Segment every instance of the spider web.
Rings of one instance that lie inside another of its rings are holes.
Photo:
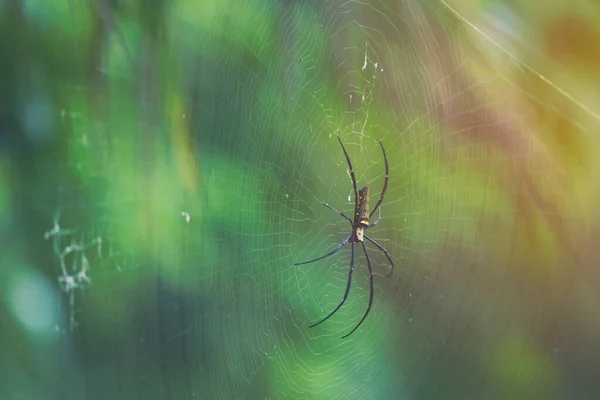
[[[63,313],[48,323],[65,343],[77,340],[79,354],[69,356],[62,368],[69,377],[85,377],[85,385],[74,383],[66,397],[141,398],[249,398],[340,399],[536,397],[574,391],[578,371],[597,368],[598,359],[583,361],[577,356],[599,344],[591,339],[580,347],[566,345],[578,336],[565,326],[584,326],[586,315],[568,316],[585,301],[573,288],[594,274],[585,268],[591,256],[577,232],[582,215],[570,214],[568,177],[535,135],[541,116],[564,120],[583,138],[597,129],[598,116],[581,100],[548,77],[536,63],[535,50],[525,45],[527,56],[517,56],[507,32],[526,38],[527,29],[507,7],[491,6],[483,16],[445,1],[236,2],[237,11],[227,11],[232,4],[209,2],[201,9],[184,1],[175,3],[167,20],[172,61],[165,69],[179,72],[157,96],[158,70],[149,45],[125,22],[120,23],[100,72],[108,83],[93,102],[109,109],[99,118],[81,97],[91,89],[66,82],[72,98],[58,119],[61,130],[67,131],[67,166],[62,160],[54,178],[42,185],[43,200],[38,236],[47,253],[37,261],[48,267],[61,293],[50,296]],[[320,204],[324,201],[350,215],[355,205],[349,171],[336,135],[345,143],[360,187],[370,186],[373,206],[383,185],[384,165],[378,140],[385,146],[391,169],[380,223],[367,233],[389,251],[397,267],[389,279],[389,264],[381,252],[367,243],[375,274],[375,300],[369,316],[353,336],[340,340],[360,321],[369,301],[368,271],[361,246],[357,246],[354,279],[347,302],[333,317],[313,329],[307,327],[331,312],[343,298],[350,262],[350,244],[330,258],[294,268],[293,263],[322,256],[348,236],[349,222]],[[579,379],[580,390],[593,390],[593,383]],[[141,63],[131,66],[131,54],[141,54]],[[498,15],[511,26],[496,24]],[[129,85],[142,87],[132,96]]]

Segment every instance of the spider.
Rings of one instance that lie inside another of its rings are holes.
[[[315,327],[324,322],[332,316],[340,309],[347,299],[351,286],[354,269],[355,253],[355,244],[361,243],[366,258],[370,276],[370,291],[368,307],[360,322],[347,334],[341,337],[342,339],[347,337],[356,331],[366,318],[370,311],[373,302],[374,294],[374,275],[370,260],[364,240],[365,238],[384,253],[391,265],[391,272],[386,276],[390,276],[394,270],[394,263],[386,249],[374,240],[365,234],[366,230],[378,224],[381,218],[381,213],[380,206],[383,200],[388,184],[389,172],[387,156],[383,144],[379,141],[383,154],[385,165],[385,179],[380,197],[373,210],[369,213],[369,197],[370,191],[368,185],[357,191],[357,185],[355,176],[349,156],[340,138],[337,137],[346,158],[350,173],[355,197],[354,220],[350,219],[347,215],[324,202],[322,204],[346,219],[350,224],[352,229],[348,236],[336,247],[328,253],[313,260],[295,263],[294,265],[301,265],[311,263],[325,258],[334,254],[350,241],[351,245],[351,258],[349,274],[346,289],[342,300],[336,308],[328,315],[316,323],[308,327],[310,328]],[[376,209],[378,212],[378,217],[371,225],[368,221]]]

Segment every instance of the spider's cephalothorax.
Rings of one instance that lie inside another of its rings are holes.
[[[370,311],[372,305],[374,294],[374,276],[369,256],[364,241],[365,238],[384,253],[391,265],[390,275],[394,269],[394,264],[386,249],[378,243],[365,234],[366,230],[377,225],[381,218],[381,211],[380,206],[383,200],[387,188],[389,176],[389,171],[387,158],[383,144],[379,141],[383,154],[385,165],[385,178],[384,183],[380,197],[373,210],[369,213],[369,195],[371,190],[366,186],[357,191],[357,185],[355,176],[350,159],[340,138],[338,139],[345,155],[349,169],[355,197],[354,220],[352,220],[346,215],[324,202],[322,204],[336,212],[347,220],[351,225],[352,229],[349,235],[335,248],[328,253],[315,259],[308,261],[296,263],[293,265],[299,265],[311,263],[333,255],[345,245],[349,242],[351,243],[351,259],[350,268],[346,290],[342,300],[336,308],[328,315],[309,327],[314,327],[320,324],[329,318],[342,307],[348,296],[350,289],[354,270],[355,250],[355,244],[361,243],[366,258],[370,276],[370,292],[368,308],[359,323],[347,334],[342,337],[343,339],[356,331],[366,318]],[[376,209],[378,212],[378,217],[372,225],[369,221]]]

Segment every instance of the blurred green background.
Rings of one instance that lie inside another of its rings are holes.
[[[105,0],[0,0],[0,353],[0,399],[588,399],[600,397],[600,254],[599,159],[600,7],[589,1],[412,0],[396,1],[183,0],[135,1]],[[346,220],[319,204],[323,200],[349,214],[353,211],[352,185],[337,135],[345,142],[359,183],[370,187],[373,206],[383,185],[384,166],[377,140],[384,144],[390,164],[390,178],[379,225],[368,234],[388,249],[397,266],[391,278],[386,258],[374,247],[368,247],[375,272],[375,301],[369,317],[353,335],[340,339],[358,323],[368,305],[369,281],[365,258],[358,246],[354,279],[348,302],[327,323],[308,329],[341,302],[348,274],[351,246],[320,262],[294,267],[293,263],[318,257],[344,240],[350,229]]]

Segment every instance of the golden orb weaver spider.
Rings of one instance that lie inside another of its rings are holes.
[[[315,259],[307,261],[295,263],[294,265],[301,265],[311,263],[325,258],[334,254],[350,241],[351,245],[351,258],[350,269],[346,289],[342,300],[336,308],[328,315],[316,323],[309,326],[311,328],[321,324],[332,316],[340,309],[347,299],[351,286],[354,269],[355,253],[355,244],[361,243],[363,248],[370,274],[370,291],[368,307],[360,322],[347,334],[341,337],[342,339],[347,337],[356,331],[366,318],[370,311],[373,302],[374,294],[374,276],[372,267],[364,240],[365,238],[384,253],[391,265],[391,272],[386,276],[390,276],[394,270],[394,263],[388,252],[385,248],[365,234],[366,230],[378,224],[381,218],[381,213],[380,206],[383,200],[388,185],[389,173],[388,162],[385,150],[381,141],[379,141],[383,154],[385,165],[385,179],[380,198],[373,209],[369,214],[369,197],[370,191],[368,185],[357,191],[357,185],[355,176],[349,156],[340,138],[337,137],[346,158],[352,182],[355,197],[354,220],[350,219],[347,215],[324,202],[322,204],[334,211],[349,221],[352,229],[349,235],[336,247],[328,253]],[[377,209],[378,211],[378,218],[371,224],[369,224],[369,219]]]

